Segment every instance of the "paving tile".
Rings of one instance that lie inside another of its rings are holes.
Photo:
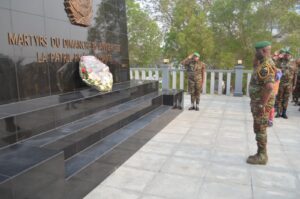
[[[279,155],[280,154],[269,153],[268,156],[268,163],[267,167],[278,168],[282,168],[288,170],[292,170],[293,168],[292,162],[289,160],[287,156],[282,153]],[[300,164],[300,159],[299,162]]]
[[[101,190],[102,186],[112,190],[115,198],[134,198],[138,195],[138,199],[207,199],[220,198],[224,199],[247,198],[255,199],[280,198],[295,199],[300,197],[300,136],[299,132],[300,124],[296,107],[289,107],[290,118],[286,120],[275,118],[273,127],[267,129],[268,135],[268,149],[269,161],[267,165],[261,166],[247,164],[246,159],[248,155],[256,153],[257,149],[253,127],[253,120],[249,104],[249,97],[234,97],[211,95],[201,95],[200,111],[186,111],[190,104],[190,96],[185,95],[185,110],[168,125],[159,132],[123,165],[95,189]],[[102,194],[106,192],[102,190]]]
[[[211,160],[215,162],[231,164],[241,164],[245,165],[246,157],[247,159],[246,155],[243,154],[243,151],[233,150],[226,150],[223,148],[216,148],[211,155],[212,159]]]
[[[230,139],[222,137],[218,137],[216,141],[217,148],[218,147],[219,147],[225,150],[229,150],[240,151],[246,152],[247,150],[247,142],[244,140],[237,141],[240,139]]]
[[[257,166],[251,168],[252,181],[254,186],[264,188],[276,188],[288,191],[296,191],[299,187],[299,182],[296,176],[292,172],[286,171],[277,170],[273,169],[274,170],[268,169],[262,169]]]
[[[95,189],[88,194],[84,199],[102,199],[100,198],[107,199],[128,199],[138,199],[140,194],[138,194],[131,192],[118,189],[110,187],[105,186],[101,186],[101,187]]]
[[[173,153],[174,149],[177,145],[172,143],[166,143],[151,141],[150,141],[140,149],[141,151],[146,152],[159,154],[166,155],[171,155]]]
[[[215,137],[217,133],[217,131],[213,129],[197,128],[193,127],[188,131],[188,135],[203,136],[210,136]]]
[[[230,183],[234,183],[246,185],[251,185],[251,177],[249,169],[247,166],[242,166],[230,165],[213,163],[207,167],[207,173],[205,179],[211,181],[225,183],[229,182]]]
[[[246,186],[242,185],[225,183],[209,182],[205,181],[200,191],[199,199],[242,199],[240,198],[247,199],[252,199],[252,191],[250,186]]]
[[[208,163],[204,161],[187,159],[185,158],[173,157],[165,164],[161,170],[162,173],[165,173],[174,174],[187,176],[201,178],[205,175],[207,169]]]
[[[217,130],[219,127],[219,125],[217,125],[214,123],[204,123],[200,120],[198,120],[193,123],[193,127],[201,129],[212,129]],[[206,115],[204,116],[207,117],[212,117],[212,116]],[[214,117],[218,117],[216,116],[214,116]]]
[[[239,125],[224,125],[220,126],[220,132],[235,132],[243,134],[244,130],[245,130],[245,126],[243,125],[237,124]]]
[[[166,198],[154,196],[147,195],[142,196],[140,199],[164,199]]]
[[[171,198],[185,198],[192,199],[196,197],[197,195],[200,184],[200,180],[196,178],[192,178],[174,175],[166,174],[160,174],[155,177],[155,178],[151,183],[145,190],[146,193],[164,197]]]
[[[161,133],[165,133],[174,134],[172,133],[179,134],[183,134],[183,135],[187,134],[188,130],[189,132],[189,127],[183,126],[169,126],[167,127],[166,127],[159,132]]]
[[[155,175],[155,173],[153,172],[135,169],[131,168],[121,167],[113,173],[108,179],[104,181],[104,185],[106,185],[117,188],[122,188],[135,191],[143,191],[147,184],[152,180]]]
[[[296,192],[291,192],[280,190],[275,188],[271,189],[266,189],[257,187],[253,187],[253,198],[256,199],[291,199],[298,199],[300,198],[300,194]]]
[[[187,136],[183,138],[182,143],[183,144],[187,145],[204,146],[210,146],[214,144],[215,140],[215,138],[211,136],[201,136],[193,134],[194,135],[187,135]]]
[[[185,128],[190,128],[192,126],[193,122],[194,121],[188,120],[174,120],[170,122],[165,128],[175,128],[173,127],[178,128],[178,127],[183,128],[181,127]]]
[[[160,155],[156,154],[152,154],[143,152],[138,152],[124,163],[125,166],[128,166],[146,170],[155,171],[156,171],[160,170],[162,166],[165,162],[167,160],[168,156]]]
[[[164,133],[161,133],[157,134],[154,138],[153,136],[152,141],[162,142],[171,143],[180,143],[184,136],[183,134],[170,134]]]
[[[195,159],[206,160],[210,160],[212,151],[213,150],[208,147],[203,147],[188,145],[180,145],[176,151],[175,151],[174,155],[179,157],[183,157]]]

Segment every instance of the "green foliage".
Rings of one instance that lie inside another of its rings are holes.
[[[300,2],[296,0],[161,0],[157,1],[147,0],[135,0],[144,4],[148,14],[160,24],[163,37],[163,49],[160,53],[165,57],[178,62],[194,51],[199,51],[201,55],[202,60],[211,67],[216,68],[231,68],[236,64],[238,59],[242,59],[245,66],[251,67],[254,54],[254,45],[257,41],[268,40],[272,42],[273,51],[277,50],[285,46],[291,47],[292,53],[296,56],[300,56],[300,50],[299,46],[300,40],[300,15],[295,12],[295,5]],[[131,15],[133,18],[138,16]]]
[[[213,35],[212,31],[208,28],[207,23],[206,16],[204,12],[202,12],[200,7],[195,0],[179,0],[181,1],[176,1],[176,5],[172,13],[173,18],[170,31],[166,35],[164,53],[165,51],[165,55],[173,60],[180,60],[184,58],[189,54],[195,51],[199,52],[201,56],[201,59],[211,57],[214,44],[213,39]]]
[[[161,50],[160,46],[162,41],[162,35],[156,22],[150,18],[148,14],[141,10],[140,6],[132,0],[126,0],[127,8],[127,20],[128,30],[129,52],[130,65],[138,65],[143,66],[155,63],[160,59],[161,55]]]

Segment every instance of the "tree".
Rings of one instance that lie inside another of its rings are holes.
[[[172,13],[172,18],[170,30],[166,34],[164,50],[165,54],[171,58],[176,60],[180,60],[184,58],[193,52],[198,51],[201,55],[202,58],[209,62],[209,59],[212,55],[212,50],[214,46],[213,39],[213,34],[208,25],[206,15],[203,11],[198,3],[194,0],[179,0],[175,2],[175,6]]]
[[[291,11],[290,10],[287,14],[282,16],[279,21],[280,26],[279,33],[281,36],[280,40],[278,43],[285,46],[289,46],[290,47],[292,52],[295,57],[300,57],[300,45],[299,47],[300,39],[300,15],[295,12]]]
[[[195,50],[199,51],[207,64],[216,68],[232,68],[236,63],[238,59],[242,59],[245,66],[251,67],[254,54],[254,45],[257,41],[264,40],[271,40],[274,51],[286,46],[290,46],[293,52],[300,51],[299,47],[300,39],[300,15],[295,12],[295,5],[299,4],[299,0],[189,0],[160,0],[156,1],[148,0],[136,0],[142,3],[144,11],[148,13],[151,18],[157,21],[160,25],[163,36],[163,42],[164,46],[163,51],[164,55],[172,59],[179,60]]]
[[[129,57],[131,65],[138,65],[143,66],[151,64],[156,63],[160,60],[161,56],[161,52],[162,34],[156,22],[150,18],[148,14],[140,9],[140,5],[133,0],[126,0],[127,8],[127,22],[128,30],[129,52]]]
[[[231,66],[235,64],[237,59],[243,59],[246,66],[251,66],[254,53],[253,47],[255,42],[262,40],[271,40],[275,49],[283,45],[282,41],[278,41],[273,37],[276,30],[280,32],[284,29],[291,33],[292,30],[295,30],[295,26],[289,30],[285,29],[282,20],[291,13],[296,13],[291,10],[296,4],[296,0],[250,0],[252,1],[244,0],[215,0],[210,10],[210,20],[214,33],[214,39],[216,44],[218,44],[218,48],[214,48],[216,57],[215,64],[222,67],[227,66]]]

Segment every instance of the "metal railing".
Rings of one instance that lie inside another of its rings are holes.
[[[205,80],[203,86],[202,93],[205,94],[232,95],[236,96],[249,95],[249,91],[248,87],[251,79],[252,71],[248,70],[244,70],[242,66],[237,66],[232,70],[206,70],[205,75]],[[170,89],[178,89],[187,90],[187,80],[186,75],[184,69],[171,69],[167,67],[162,67],[160,68],[130,68],[130,79],[141,80],[156,80],[160,82],[161,88]]]

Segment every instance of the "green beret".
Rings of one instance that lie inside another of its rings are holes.
[[[288,47],[284,47],[286,48],[282,48],[280,51],[280,53],[291,54],[290,48]]]
[[[267,41],[259,41],[261,42],[257,42],[255,45],[255,48],[258,49],[266,47],[271,45],[271,42]]]
[[[200,54],[198,52],[194,52],[194,55],[200,58]]]

